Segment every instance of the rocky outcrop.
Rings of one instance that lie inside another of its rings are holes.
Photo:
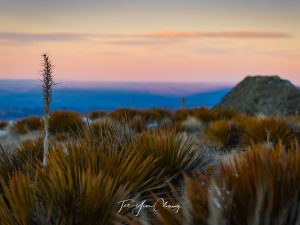
[[[218,107],[227,108],[231,108],[236,110],[240,112],[243,112],[254,115],[260,114],[269,115],[292,115],[300,113],[300,90],[290,82],[286,80],[284,80],[277,76],[248,76],[228,93],[222,100]]]

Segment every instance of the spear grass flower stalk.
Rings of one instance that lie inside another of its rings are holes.
[[[53,80],[53,76],[52,74],[53,70],[53,66],[47,54],[43,54],[42,56],[43,60],[42,81],[42,92],[43,96],[44,116],[45,132],[44,141],[43,145],[44,149],[43,164],[46,165],[47,163],[48,152],[49,144],[49,124],[50,110],[50,106],[52,95],[52,89],[55,84]]]

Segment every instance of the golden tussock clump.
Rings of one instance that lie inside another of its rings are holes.
[[[49,121],[49,132],[53,134],[61,132],[63,133],[78,132],[84,126],[84,122],[82,120],[81,115],[75,112],[69,111],[54,111],[56,112],[52,112]]]
[[[252,146],[252,148],[238,156],[234,155],[234,160],[229,163],[221,163],[219,171],[215,171],[207,176],[197,173],[193,176],[185,176],[185,184],[183,194],[180,196],[181,190],[177,190],[177,194],[172,195],[177,196],[173,202],[180,202],[182,207],[180,212],[176,213],[171,210],[162,210],[155,214],[155,218],[149,217],[147,222],[165,225],[177,224],[180,225],[187,224],[191,225],[206,224],[250,225],[261,224],[292,224],[296,225],[300,219],[299,211],[300,167],[300,151],[297,145],[293,144],[290,149],[285,149],[281,143],[271,149],[261,145]],[[138,224],[137,222],[143,224],[141,220],[132,222],[128,219],[130,225]]]
[[[205,131],[204,136],[204,137],[207,141],[215,143],[221,148],[228,149],[237,147],[240,142],[240,138],[242,133],[242,127],[236,122],[232,120],[226,120],[222,119],[224,120],[218,120],[210,124]]]
[[[296,139],[295,134],[285,119],[277,117],[270,117],[266,118],[259,119],[251,120],[251,122],[244,125],[244,134],[241,142],[245,145],[260,144],[265,144],[273,146],[281,142],[283,144],[288,147],[290,143]]]

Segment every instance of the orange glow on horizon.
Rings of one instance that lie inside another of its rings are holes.
[[[272,75],[276,74],[295,83],[300,85],[300,29],[297,22],[300,17],[293,2],[288,1],[274,4],[273,8],[256,0],[250,3],[238,3],[232,0],[225,4],[217,5],[207,2],[188,1],[184,4],[176,1],[171,4],[160,3],[155,0],[150,2],[142,1],[132,5],[132,3],[92,2],[84,4],[77,0],[73,8],[64,2],[44,3],[50,6],[43,15],[43,20],[39,19],[41,15],[40,9],[45,6],[37,1],[35,5],[30,6],[24,3],[6,2],[0,10],[0,79],[11,78],[35,79],[39,76],[41,53],[48,52],[55,66],[55,76],[60,80],[135,81],[192,81],[236,82],[251,74]],[[249,4],[255,9],[249,12]]]

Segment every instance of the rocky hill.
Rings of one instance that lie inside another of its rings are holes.
[[[229,94],[225,95],[218,107],[227,108],[231,108],[236,110],[240,112],[243,112],[254,115],[260,114],[269,115],[292,115],[300,113],[300,90],[290,82],[286,80],[284,80],[277,76],[248,76],[228,93]]]

